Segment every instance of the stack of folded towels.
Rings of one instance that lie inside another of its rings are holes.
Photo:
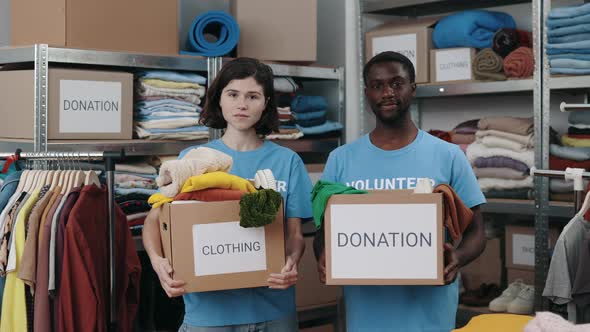
[[[532,199],[533,178],[529,173],[529,169],[534,166],[533,129],[533,118],[499,117],[483,118],[478,123],[478,130],[475,134],[477,140],[467,147],[467,156],[472,165],[481,189],[488,198],[505,198]]]
[[[300,138],[304,135],[296,126],[296,121],[294,116],[291,111],[291,103],[296,93],[300,88],[299,84],[291,77],[278,77],[274,79],[274,88],[276,92],[277,102],[277,108],[279,115],[280,124],[278,133],[273,133],[265,137],[268,139],[281,139],[292,140]]]
[[[140,234],[146,217],[150,209],[148,202],[149,197],[158,191],[156,183],[157,169],[145,162],[138,162],[136,163],[120,163],[116,164],[115,179],[115,200],[126,215],[129,226],[134,234]]]
[[[475,142],[476,138],[475,134],[478,130],[478,125],[479,119],[475,119],[463,122],[454,127],[450,134],[451,142],[455,144],[459,145],[462,151],[466,152],[469,145]]]
[[[561,137],[561,142],[557,141],[550,144],[550,168],[554,170],[559,170],[563,171],[567,168],[582,168],[590,171],[590,111],[578,111],[569,113],[568,120],[569,124],[568,133]],[[573,182],[559,179],[550,179],[550,197],[552,200],[565,201],[573,201]]]
[[[134,129],[138,137],[142,139],[159,139],[192,140],[208,138],[208,128],[199,124],[201,108],[201,100],[205,95],[205,88],[206,78],[197,74],[166,71],[144,71],[137,75],[136,87],[137,99],[134,108]]]
[[[552,74],[584,75],[590,74],[590,4],[584,4],[568,7],[553,8],[550,12],[546,21],[548,41],[546,48],[546,52],[549,58],[550,70]]]

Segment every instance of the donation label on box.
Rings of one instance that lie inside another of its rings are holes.
[[[207,224],[197,224],[193,225],[193,243],[195,272],[195,276],[200,276],[266,270],[266,257],[265,230],[263,227],[251,228],[244,228],[239,225],[239,221],[227,222]]]
[[[378,37],[374,37],[372,41],[373,45],[373,56],[385,51],[394,51],[402,54],[408,58],[413,64],[414,68],[417,68],[417,37],[415,33],[410,34],[396,35]]]
[[[472,67],[471,69],[473,49],[469,48],[456,48],[458,49],[440,50],[434,50],[435,57],[436,81],[447,81],[468,80],[472,80]]]
[[[59,127],[59,133],[119,133],[121,130],[121,124],[122,96],[121,98],[122,84],[118,82],[91,81],[81,80],[60,80]]]
[[[442,284],[442,267],[443,263],[442,250],[443,242],[442,231],[442,198],[440,194],[408,194],[407,191],[400,190],[366,195],[340,195],[332,197],[326,209],[327,220],[326,229],[326,256],[327,278],[329,284],[392,284]]]

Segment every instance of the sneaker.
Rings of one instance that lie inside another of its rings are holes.
[[[509,303],[507,307],[507,313],[527,315],[533,313],[534,301],[534,287],[526,285],[521,291],[518,295],[516,299]]]
[[[495,312],[504,312],[507,310],[508,304],[512,302],[513,300],[517,298],[520,292],[525,286],[521,279],[517,279],[509,285],[507,289],[503,291],[501,295],[490,302],[489,307],[490,311]]]

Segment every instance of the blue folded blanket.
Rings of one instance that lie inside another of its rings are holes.
[[[590,124],[590,111],[576,111],[574,112],[569,112],[568,117],[568,122],[572,124]]]
[[[295,113],[301,113],[318,111],[327,110],[327,102],[325,98],[321,96],[308,96],[298,95],[294,97],[291,103],[291,111]]]
[[[577,34],[561,36],[548,36],[548,43],[554,44],[565,43],[584,41],[590,39],[590,33],[579,33]]]
[[[134,116],[134,120],[139,121],[161,120],[169,119],[188,118],[193,118],[198,120],[200,117],[200,115],[196,113],[193,115],[189,115],[169,116],[157,116],[149,115],[135,114]]]
[[[586,24],[580,24],[572,26],[568,26],[556,28],[552,28],[547,30],[547,36],[550,37],[558,37],[562,36],[578,34],[583,33],[589,33],[590,31],[590,23]]]
[[[551,60],[556,59],[566,59],[585,60],[590,60],[590,54],[567,53],[566,53],[561,53],[557,54],[550,55],[547,57]]]
[[[185,127],[172,129],[144,129],[147,131],[153,134],[172,133],[180,133],[201,132],[206,132],[210,129],[209,128],[205,126],[193,126],[189,127]]]
[[[546,49],[549,50],[562,50],[566,49],[571,50],[590,50],[590,40],[585,40],[581,41],[565,43],[558,43],[560,44],[549,43],[546,45]]]
[[[322,110],[318,111],[314,111],[310,112],[298,113],[294,112],[294,115],[297,120],[309,120],[319,118],[326,117],[327,113],[327,110]]]
[[[313,127],[318,126],[324,124],[327,120],[326,116],[323,116],[319,118],[315,118],[304,120],[297,119],[296,124],[302,127]]]
[[[172,106],[175,105],[187,107],[193,107],[198,106],[192,103],[180,100],[170,98],[166,99],[162,99],[145,101],[141,101],[135,102],[135,106],[139,108],[154,108],[159,106],[166,105]]]
[[[192,112],[190,111],[181,109],[162,107],[164,108],[148,109],[136,109],[134,110],[134,114],[138,116],[148,116],[152,115],[157,112],[171,112],[175,113],[186,112]],[[195,114],[200,114],[201,110],[200,108],[199,108],[194,111]],[[175,115],[170,115],[173,116]]]
[[[570,53],[577,54],[590,54],[590,49],[558,49],[552,48],[554,49],[546,49],[546,54],[549,56],[560,54]]]
[[[586,60],[566,59],[550,59],[550,64],[551,68],[561,68],[582,69],[590,69],[590,61]]]
[[[570,6],[553,8],[550,12],[548,16],[549,19],[559,19],[572,18],[582,16],[586,14],[590,14],[590,4],[584,4],[580,5]]]
[[[190,28],[186,47],[187,49],[180,52],[182,54],[196,55],[212,57],[227,55],[235,48],[238,42],[240,34],[240,29],[235,19],[230,15],[222,11],[209,11],[196,17]],[[205,37],[206,33],[208,35],[214,35],[218,38],[216,42],[209,42]]]
[[[514,19],[508,14],[497,12],[481,10],[469,10],[446,16],[437,23],[432,34],[433,41],[436,48],[469,47],[482,48],[488,48],[492,46],[493,37],[496,32],[503,28],[517,28]]]
[[[339,123],[330,121],[327,121],[327,122],[321,125],[312,127],[304,127],[298,126],[299,130],[305,135],[317,135],[340,130],[343,128],[343,125]]]
[[[159,79],[167,81],[179,82],[188,83],[193,83],[202,85],[206,84],[206,78],[200,75],[193,73],[183,72],[179,72],[160,70],[151,70],[147,71],[143,71],[136,74],[138,78],[154,79]]]
[[[546,22],[547,27],[551,28],[555,28],[568,26],[572,26],[580,24],[585,24],[590,23],[590,14],[586,14],[580,16],[565,18],[554,19],[550,18],[547,19]]]
[[[550,73],[553,74],[577,75],[586,75],[590,74],[590,69],[585,69],[565,68],[551,67],[550,69]]]

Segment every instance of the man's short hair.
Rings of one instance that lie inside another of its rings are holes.
[[[400,63],[407,72],[409,76],[411,84],[415,82],[415,70],[413,65],[411,61],[405,56],[397,52],[390,51],[386,51],[380,53],[376,55],[368,61],[365,65],[363,69],[363,75],[365,86],[367,85],[368,75],[369,71],[373,65],[380,63],[389,62],[395,62]]]

